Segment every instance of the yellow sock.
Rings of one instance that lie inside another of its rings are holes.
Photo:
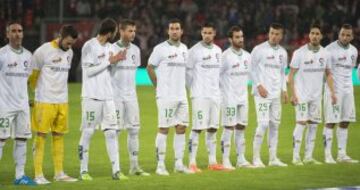
[[[36,135],[35,140],[33,147],[34,166],[35,173],[35,177],[42,176],[43,176],[43,172],[42,169],[44,153],[45,137]]]
[[[55,175],[60,174],[58,173],[63,172],[63,168],[64,150],[64,139],[63,135],[53,135],[52,153],[54,165],[55,173]]]

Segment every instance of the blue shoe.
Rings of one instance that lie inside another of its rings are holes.
[[[23,175],[25,176],[20,177],[22,178],[17,179],[14,181],[14,185],[21,185],[34,186],[38,184],[32,180],[32,179],[27,176]]]

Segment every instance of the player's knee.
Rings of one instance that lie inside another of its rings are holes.
[[[175,128],[176,134],[185,134],[186,128],[186,126],[181,125],[177,125]]]
[[[138,135],[139,131],[139,128],[137,127],[131,127],[129,128],[128,129],[128,135],[130,136],[134,136]]]
[[[245,130],[246,126],[244,125],[238,124],[234,127],[238,130]]]
[[[159,128],[159,133],[166,135],[168,134],[169,129],[167,128]]]
[[[3,139],[0,139],[0,142],[6,142],[7,138]]]
[[[16,141],[20,141],[25,142],[28,140],[25,138],[15,138]]]
[[[333,129],[335,127],[335,123],[327,123],[325,126],[326,128]]]
[[[210,128],[206,130],[208,131],[206,132],[213,133],[214,133],[218,130],[215,128]]]
[[[349,124],[349,122],[341,122],[339,125],[340,128],[344,128],[344,129],[348,128]]]
[[[92,128],[84,128],[86,129],[82,129],[82,134],[90,137],[94,134],[95,130]]]
[[[39,136],[45,138],[46,138],[47,134],[45,133],[37,132],[37,136]]]
[[[104,130],[105,137],[109,139],[115,139],[117,136],[116,130]]]
[[[295,123],[302,125],[306,125],[307,123],[307,121],[298,121]]]
[[[63,133],[53,132],[52,131],[52,135],[55,136],[63,136],[64,134]]]
[[[230,130],[234,130],[234,127],[232,126],[224,126],[225,129]]]

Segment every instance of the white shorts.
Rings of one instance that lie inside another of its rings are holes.
[[[325,91],[324,96],[324,111],[325,123],[330,123],[351,122],[355,122],[356,120],[356,112],[355,107],[354,94],[352,93],[338,93],[336,94],[337,100],[337,104],[333,105],[332,106],[331,100],[330,93]]]
[[[296,121],[311,121],[316,123],[320,123],[322,122],[321,113],[322,112],[321,105],[321,99],[317,99],[319,100],[307,101],[308,102],[301,101],[296,105],[295,109],[296,117]]]
[[[119,126],[117,124],[116,113],[115,104],[113,100],[103,100],[87,99],[83,99],[82,102],[82,120],[81,129],[89,128],[96,129],[100,126],[101,126],[101,130],[106,130],[110,129],[119,130]]]
[[[241,104],[233,104],[223,103],[221,107],[222,111],[221,116],[222,114],[222,120],[221,122],[222,126],[234,126],[238,124],[240,124],[246,126],[248,123],[248,103],[247,101]]]
[[[23,110],[19,111],[14,111],[10,112],[0,113],[0,139],[15,138],[19,138],[30,139],[32,136],[30,124],[30,114],[29,110]]]
[[[188,106],[187,100],[177,101],[165,100],[161,99],[157,99],[158,117],[158,127],[161,128],[168,128],[173,126],[178,125],[188,126],[189,121],[189,117]]]
[[[279,124],[281,120],[281,103],[280,98],[268,99],[263,98],[258,96],[254,96],[255,106],[256,110],[257,120],[258,124],[262,123],[264,124],[268,124],[270,121],[276,124]]]
[[[215,129],[219,128],[220,105],[219,103],[213,100],[205,98],[195,98],[193,99],[192,100],[192,129],[195,130],[202,130],[211,128],[215,128]]]
[[[131,101],[129,101],[115,100],[116,111],[117,119],[118,124],[120,129],[127,129],[133,127],[138,127],[140,126],[139,107],[137,100]]]

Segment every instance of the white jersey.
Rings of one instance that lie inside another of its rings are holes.
[[[321,47],[318,51],[314,52],[313,50],[309,49],[309,45],[305,44],[294,52],[290,66],[293,68],[298,69],[294,79],[295,89],[296,94],[301,101],[311,101],[321,99],[322,95],[324,81],[325,69],[329,69],[329,55],[325,48]]]
[[[112,45],[112,52],[116,53],[125,49],[127,49],[126,55],[126,59],[119,62],[111,67],[111,73],[112,83],[114,94],[114,98],[120,100],[124,101],[128,101],[137,100],[136,89],[136,71],[137,67],[141,65],[140,49],[135,45],[131,43],[126,47],[119,41]]]
[[[82,69],[83,74],[82,75],[83,79],[82,84],[82,98],[87,98],[101,100],[113,100],[113,91],[111,81],[109,56],[113,53],[111,50],[111,44],[107,42],[103,45],[101,45],[97,38],[92,38],[85,43],[82,49],[82,55],[81,59]]]
[[[158,98],[172,100],[186,100],[185,75],[185,65],[187,61],[188,57],[188,49],[186,45],[182,43],[178,46],[170,44],[167,40],[157,45],[154,49],[149,58],[148,63],[156,67],[157,84],[156,91],[156,97]]]
[[[70,49],[66,51],[61,50],[55,40],[54,41],[48,42],[39,47],[34,53],[32,58],[32,62],[34,66],[34,70],[38,70],[40,71],[36,86],[35,93],[35,99],[37,102],[52,103],[68,103],[68,74],[71,66],[71,62],[73,57],[73,51]]]
[[[275,46],[271,46],[268,41],[267,41],[258,45],[252,50],[251,55],[251,76],[253,84],[253,92],[255,96],[260,96],[257,91],[257,86],[261,84],[267,91],[268,93],[267,99],[278,98],[280,97],[282,91],[286,91],[286,85],[285,70],[287,66],[288,59],[287,52],[283,47],[279,45]]]
[[[250,54],[246,51],[242,49],[238,52],[232,48],[227,48],[229,49],[225,50],[222,56],[222,64],[220,76],[220,87],[222,95],[223,102],[235,104],[243,103],[248,101],[248,90],[247,86],[249,77],[251,58]]]
[[[19,52],[14,52],[17,50],[13,50],[10,45],[6,45],[0,49],[0,112],[4,113],[14,111],[27,110],[29,106],[28,101],[28,97],[27,84],[28,78],[32,70],[31,59],[31,53],[24,48]]]
[[[336,41],[329,44],[326,48],[330,55],[330,66],[334,81],[334,86],[335,92],[353,93],[352,71],[353,67],[355,67],[358,55],[358,51],[357,50],[354,46],[350,44],[347,48],[340,45],[338,41]]]
[[[219,80],[220,76],[220,70],[222,62],[221,57],[222,52],[221,48],[214,44],[210,46],[206,45],[202,42],[197,42],[189,51],[189,60],[187,66],[188,72],[188,76],[192,79],[190,80],[191,98],[209,98],[217,102],[221,101],[220,100],[220,84]]]

